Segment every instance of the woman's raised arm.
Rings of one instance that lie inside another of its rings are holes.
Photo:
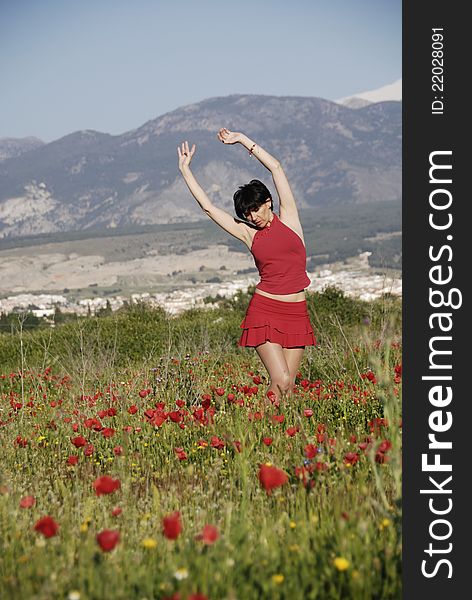
[[[295,223],[299,221],[298,213],[295,200],[286,176],[279,161],[251,139],[243,133],[236,132],[232,132],[225,128],[221,128],[218,133],[218,139],[226,144],[233,144],[240,143],[248,150],[250,155],[255,157],[271,172],[280,202],[280,216],[282,220]]]
[[[205,192],[199,184],[190,169],[190,164],[196,148],[195,143],[190,150],[187,140],[177,149],[179,160],[179,169],[190,191],[204,212],[216,223],[226,231],[250,247],[251,243],[251,239],[249,233],[249,227],[243,223],[239,222],[231,215],[222,209],[213,205]]]

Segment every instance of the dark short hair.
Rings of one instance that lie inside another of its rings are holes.
[[[253,210],[258,210],[269,198],[271,201],[271,210],[273,210],[273,203],[271,194],[267,187],[260,181],[255,178],[248,183],[240,186],[233,196],[235,211],[239,218],[246,219],[246,215]]]

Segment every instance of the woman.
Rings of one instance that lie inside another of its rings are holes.
[[[246,244],[253,256],[261,278],[254,293],[241,326],[243,330],[238,346],[254,347],[270,376],[270,384],[267,395],[272,401],[279,401],[281,395],[292,390],[302,358],[305,346],[316,344],[306,305],[305,289],[310,283],[306,270],[306,250],[295,200],[284,172],[279,162],[245,135],[224,128],[219,130],[218,139],[225,144],[241,144],[271,172],[280,203],[280,218],[273,211],[273,204],[270,192],[262,182],[254,180],[240,187],[233,196],[236,213],[240,220],[212,204],[190,170],[190,164],[195,152],[195,143],[190,150],[188,141],[178,147],[179,168],[192,194],[206,214],[226,231]]]

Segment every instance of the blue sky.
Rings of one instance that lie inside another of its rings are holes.
[[[321,97],[335,99],[389,84],[401,77],[401,0],[392,0],[220,0],[0,0],[0,137],[21,137],[34,135],[47,142],[83,128],[116,134],[138,127],[147,121],[179,107],[212,97],[240,93]]]

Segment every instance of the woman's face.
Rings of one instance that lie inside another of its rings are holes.
[[[259,229],[263,228],[271,221],[272,217],[271,202],[272,202],[270,198],[256,210],[250,211],[246,216],[247,220],[255,224]]]

